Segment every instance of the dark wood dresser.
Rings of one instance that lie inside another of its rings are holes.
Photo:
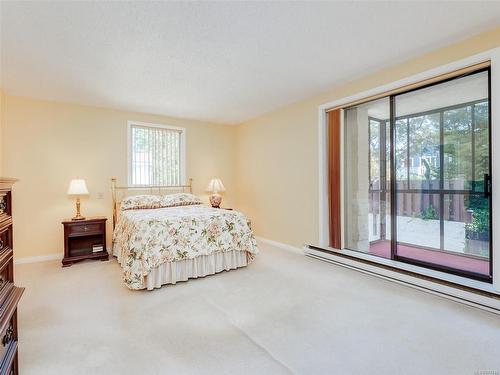
[[[18,344],[17,321],[17,305],[25,289],[14,286],[13,249],[12,199],[12,185],[17,181],[14,179],[0,177],[0,342],[0,375],[9,374],[18,374]]]

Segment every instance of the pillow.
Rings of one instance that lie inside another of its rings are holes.
[[[137,195],[135,196],[131,196],[124,199],[121,203],[120,208],[121,210],[144,209],[150,209],[157,208],[161,207],[161,203],[162,197],[155,195]]]
[[[195,195],[188,193],[179,193],[167,195],[162,197],[160,204],[161,207],[172,207],[190,205],[195,205],[202,204],[201,199]]]

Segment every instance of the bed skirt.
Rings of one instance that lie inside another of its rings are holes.
[[[225,252],[220,252],[208,255],[204,255],[191,259],[173,262],[166,262],[152,269],[150,273],[145,277],[144,284],[146,289],[152,290],[166,284],[175,284],[179,281],[187,281],[188,279],[202,277],[215,274],[220,272],[247,266],[249,262],[248,258],[250,254],[245,251],[229,251]],[[116,243],[113,247],[113,254],[121,265],[120,250]]]
[[[247,266],[247,252],[243,251],[229,251],[216,253],[209,255],[204,255],[191,259],[172,262],[166,262],[155,268],[145,277],[145,284],[147,289],[152,290],[166,284],[174,284],[179,281],[187,281],[188,279],[202,277],[237,268]]]

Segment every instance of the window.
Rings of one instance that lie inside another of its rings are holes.
[[[174,186],[184,184],[185,176],[185,129],[181,128],[168,126],[135,122],[128,122],[129,152],[129,158],[128,162],[129,174],[129,184],[132,186]]]

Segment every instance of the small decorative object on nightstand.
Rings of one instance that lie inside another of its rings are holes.
[[[109,256],[106,247],[106,217],[89,217],[91,218],[81,219],[77,221],[70,219],[64,220],[62,223],[64,227],[64,257],[62,261],[63,267],[71,266],[73,263],[88,259],[93,259],[108,260]]]
[[[70,181],[70,185],[68,189],[67,194],[71,196],[76,196],[76,216],[71,219],[73,220],[84,220],[85,218],[80,213],[80,196],[87,195],[89,194],[86,184],[85,180],[81,179],[74,179]]]
[[[222,196],[218,193],[220,192],[224,192],[225,188],[222,182],[219,178],[212,178],[208,185],[206,189],[206,191],[212,193],[209,198],[211,205],[215,208],[219,208],[222,201]]]

